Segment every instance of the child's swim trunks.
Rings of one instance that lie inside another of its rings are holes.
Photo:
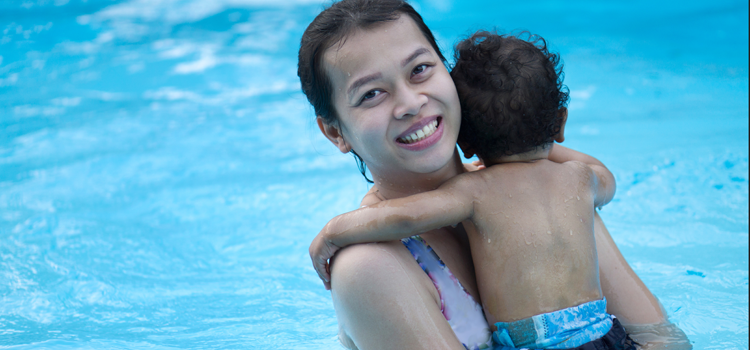
[[[557,311],[533,316],[526,319],[508,323],[502,322],[496,323],[498,330],[493,333],[493,338],[499,350],[522,349],[575,349],[588,350],[611,349],[635,349],[633,341],[627,335],[617,319],[606,313],[606,298]]]
[[[474,350],[479,349],[489,349],[492,344],[492,340],[489,328],[482,309],[468,293],[427,243],[420,236],[413,236],[409,238],[402,239],[402,242],[432,281],[436,288],[440,297],[442,313],[452,328],[457,337],[466,349]]]

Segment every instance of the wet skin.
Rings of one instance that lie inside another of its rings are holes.
[[[376,184],[363,201],[363,205],[373,204],[381,200],[398,198],[435,189],[450,178],[464,172],[455,144],[460,123],[460,107],[454,85],[438,57],[411,19],[402,18],[352,33],[344,41],[329,48],[325,54],[325,67],[333,82],[335,108],[339,118],[339,125],[327,125],[318,117],[318,124],[325,136],[343,153],[353,149],[366,161]],[[357,245],[340,250],[332,266],[332,296],[340,328],[339,338],[346,347],[365,349],[464,349],[440,311],[440,298],[432,282],[416,263],[406,248],[398,241]],[[602,290],[609,302],[609,309],[624,321],[631,323],[657,323],[664,320],[658,302],[633,272],[622,257],[599,217],[595,215],[596,246],[599,253]],[[431,231],[422,235],[469,293],[478,300],[476,283],[465,231],[460,225]],[[397,139],[423,119],[440,116],[441,137],[424,149],[414,150],[399,144]],[[549,158],[557,162],[572,160],[577,156],[566,153],[555,154],[554,149]],[[361,78],[377,76],[350,92],[350,88]],[[426,48],[428,52],[411,57],[422,48]]]

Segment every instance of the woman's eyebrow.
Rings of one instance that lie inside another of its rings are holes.
[[[373,73],[375,74],[368,75],[358,79],[352,83],[352,84],[347,91],[347,95],[351,96],[354,92],[362,86],[370,82],[381,78],[382,77],[382,73]]]
[[[382,78],[382,73],[375,73],[370,75],[360,78],[353,82],[347,91],[347,95],[351,97],[354,92],[362,86],[368,83],[378,79]],[[414,51],[411,55],[406,58],[401,62],[401,66],[404,67],[412,61],[418,57],[423,54],[429,53],[429,49],[422,47]]]
[[[401,62],[401,66],[404,67],[419,56],[426,53],[429,53],[429,49],[422,47],[413,52],[413,53]]]

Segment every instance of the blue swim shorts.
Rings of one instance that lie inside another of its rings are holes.
[[[613,316],[606,313],[606,299],[602,299],[545,314],[536,315],[526,319],[507,323],[503,322],[496,323],[497,331],[493,332],[493,340],[500,349],[506,348],[515,349],[523,348],[538,349],[564,349],[575,348],[603,337],[613,328]]]

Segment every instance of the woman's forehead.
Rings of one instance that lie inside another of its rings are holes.
[[[418,50],[423,49],[434,55],[434,50],[412,19],[408,16],[401,15],[398,20],[386,22],[366,29],[357,29],[340,42],[335,44],[326,51],[323,56],[327,72],[332,75],[332,80],[340,80],[351,81],[361,78],[354,76],[376,74],[388,67],[398,67]],[[336,79],[336,74],[341,75]]]

